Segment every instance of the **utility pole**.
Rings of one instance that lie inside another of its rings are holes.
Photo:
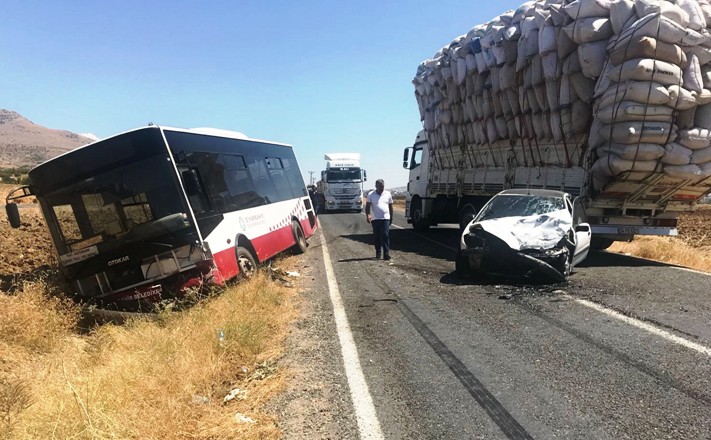
[[[313,185],[314,184],[314,180],[313,173],[314,175],[315,171],[308,171],[308,172],[310,175],[310,185]]]

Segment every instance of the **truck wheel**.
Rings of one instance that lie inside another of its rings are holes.
[[[291,248],[295,254],[302,254],[306,252],[307,247],[307,243],[303,229],[297,220],[293,220],[291,225],[293,234],[295,241],[295,245]]]
[[[601,251],[606,249],[610,247],[615,241],[611,239],[601,238],[592,237],[590,244],[590,249],[596,251]]]
[[[237,246],[236,250],[237,262],[241,278],[251,278],[256,272],[257,268],[257,264],[255,259],[251,252],[246,248],[241,246]]]
[[[411,203],[410,214],[412,225],[415,230],[419,232],[425,231],[429,228],[429,224],[425,218],[423,213],[422,202],[420,199],[417,199]]]

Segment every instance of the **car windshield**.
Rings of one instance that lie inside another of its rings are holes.
[[[475,221],[479,221],[509,217],[540,215],[560,210],[565,209],[565,203],[563,197],[531,195],[505,194],[495,196],[476,216]]]

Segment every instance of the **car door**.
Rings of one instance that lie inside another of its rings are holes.
[[[573,210],[572,214],[573,218],[573,226],[575,233],[575,250],[573,255],[572,266],[575,266],[584,260],[587,256],[590,249],[591,235],[591,228],[587,220],[587,216],[582,197],[577,197],[573,202]]]

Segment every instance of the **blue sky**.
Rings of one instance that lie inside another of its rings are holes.
[[[411,82],[419,63],[472,27],[521,4],[523,0],[475,1],[440,0],[399,2],[375,1],[160,1],[73,1],[51,2],[4,0],[0,33],[0,108],[12,110],[43,126],[106,137],[151,123],[177,127],[212,127],[239,131],[256,138],[293,144],[307,185],[312,170],[317,180],[327,152],[359,152],[368,175],[367,187],[373,187],[376,178],[385,178],[387,188],[407,185],[407,172],[401,167],[403,147],[411,145],[421,125]]]

